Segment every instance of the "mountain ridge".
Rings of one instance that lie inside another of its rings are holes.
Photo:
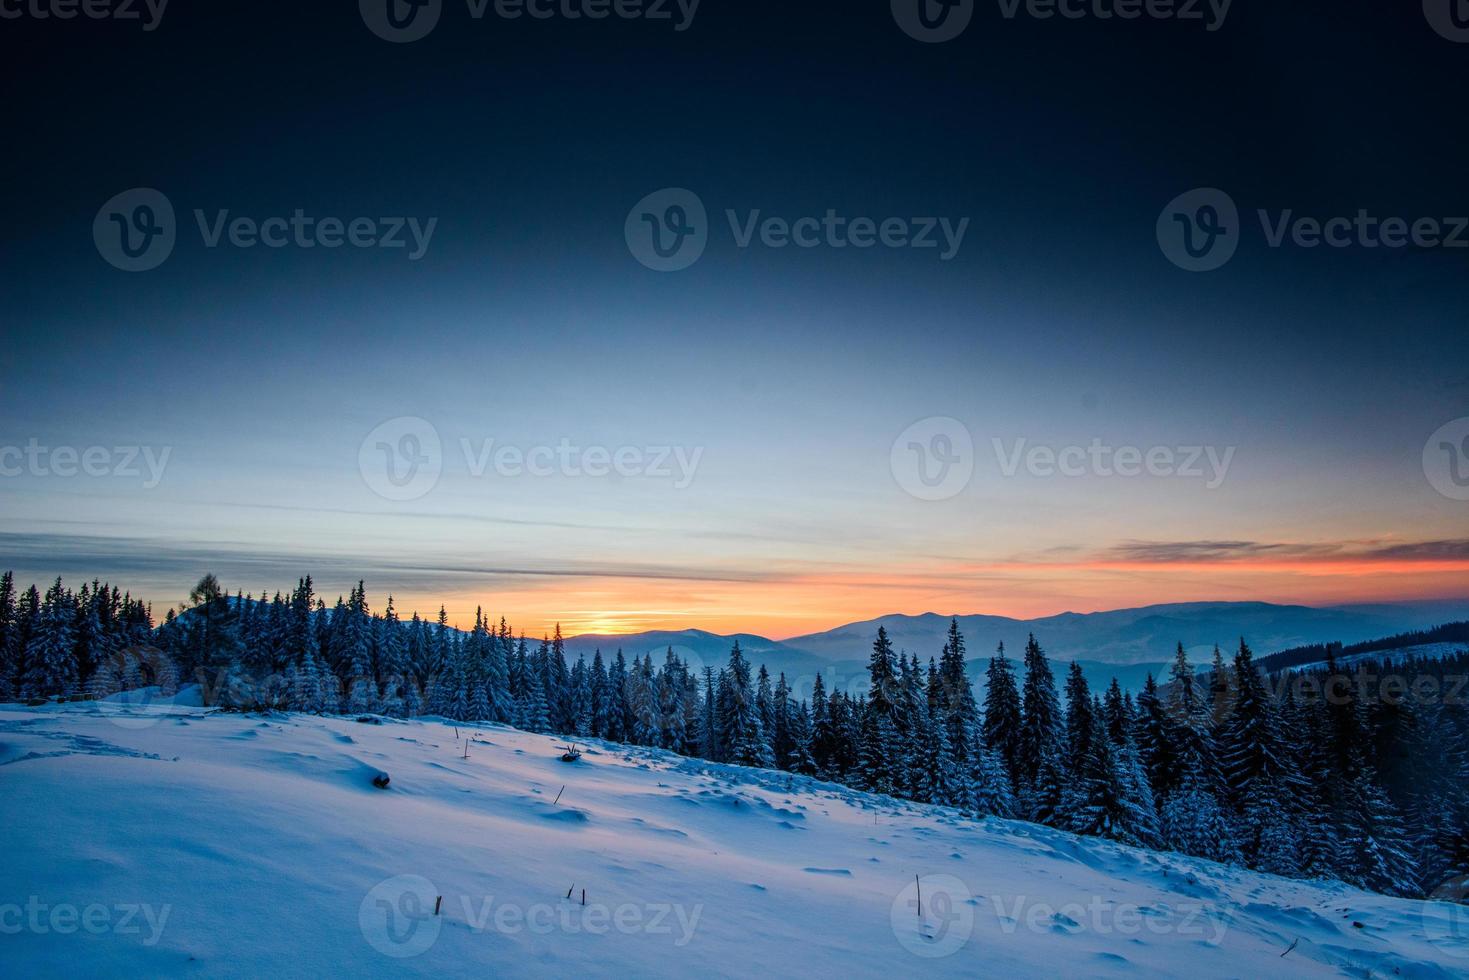
[[[987,614],[890,614],[780,641],[750,633],[721,634],[699,629],[649,631],[632,634],[582,634],[565,639],[568,656],[591,655],[599,648],[607,657],[620,648],[629,657],[651,654],[657,662],[669,647],[697,668],[722,665],[735,639],[753,662],[794,677],[836,670],[838,674],[860,674],[879,624],[886,629],[895,647],[926,661],[940,654],[950,620],[957,617],[970,660],[986,661],[1000,642],[1017,656],[1031,632],[1055,661],[1085,660],[1091,669],[1131,667],[1171,662],[1177,643],[1183,643],[1193,662],[1207,662],[1215,642],[1228,650],[1242,638],[1261,655],[1317,643],[1365,641],[1469,618],[1469,598],[1388,604],[1354,604],[1320,607],[1254,601],[1169,603],[1085,613],[1067,612],[1028,620]]]

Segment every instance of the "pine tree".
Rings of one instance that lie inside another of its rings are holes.
[[[869,672],[871,684],[868,700],[869,705],[892,720],[895,713],[895,703],[897,696],[897,675],[894,659],[893,647],[883,626],[879,626],[869,662]]]
[[[1053,675],[1043,651],[1032,633],[1028,640],[1024,657],[1026,674],[1023,686],[1023,710],[1019,757],[1021,816],[1040,822],[1051,822],[1056,819],[1066,778],[1062,770],[1060,742],[1061,716]]]
[[[972,749],[969,738],[980,721],[972,686],[966,673],[966,655],[964,639],[958,627],[957,618],[952,618],[950,624],[947,639],[940,658],[938,676],[942,712],[941,719],[947,729],[946,733],[957,768],[964,769]]]
[[[594,656],[590,674],[591,700],[592,704],[591,737],[608,738],[612,725],[613,702],[610,691],[608,674],[599,647],[594,652]]]
[[[811,754],[818,773],[825,777],[833,776],[832,763],[836,752],[838,735],[836,726],[833,721],[822,675],[817,673],[813,682],[812,703],[812,723]]]
[[[728,666],[723,675],[719,693],[718,726],[727,741],[725,749],[728,761],[735,764],[766,768],[773,766],[773,760],[762,729],[760,716],[751,679],[750,668],[736,640],[732,649]]]
[[[22,683],[21,695],[25,698],[49,697],[69,693],[78,681],[76,662],[73,654],[74,636],[74,615],[71,595],[65,591],[59,576],[45,595],[34,632],[30,637],[25,654],[28,672]]]
[[[774,694],[769,674],[762,663],[758,671],[756,689],[756,710],[760,720],[763,743],[770,747],[768,754],[772,760],[771,765],[774,765],[775,755],[773,747],[773,738],[776,728],[776,711]]]
[[[775,688],[772,717],[773,727],[771,731],[770,740],[775,760],[776,767],[788,771],[792,769],[792,759],[795,747],[792,718],[795,707],[784,672],[780,672]]]
[[[19,659],[17,653],[19,634],[17,619],[18,615],[12,572],[6,571],[0,578],[0,701],[13,700],[19,686]]]
[[[1016,781],[1020,765],[1022,733],[1021,703],[1011,661],[1006,657],[1002,641],[988,667],[983,722],[983,743],[997,754],[1012,784]]]
[[[811,776],[817,775],[818,768],[810,749],[813,737],[810,713],[804,700],[798,704],[790,714],[790,747],[786,765],[787,770],[800,774]]]
[[[585,738],[592,734],[594,708],[592,695],[591,678],[584,656],[580,656],[571,671],[572,705],[574,732],[577,736]]]
[[[1164,800],[1160,816],[1160,844],[1165,848],[1185,854],[1225,863],[1238,864],[1243,860],[1234,839],[1234,832],[1211,791],[1202,787],[1197,779],[1188,778],[1179,790]]]
[[[1066,769],[1075,775],[1080,773],[1091,750],[1098,718],[1092,709],[1092,699],[1087,681],[1078,664],[1073,661],[1069,666],[1065,690],[1066,696]]]
[[[628,742],[629,734],[626,722],[628,714],[625,698],[627,675],[626,663],[622,650],[618,648],[608,672],[607,712],[606,723],[603,737],[610,741],[619,742]]]
[[[1110,839],[1134,846],[1150,846],[1154,841],[1156,829],[1151,796],[1134,759],[1128,749],[1120,756],[1112,741],[1100,732],[1086,744],[1086,754],[1075,772],[1067,792],[1065,810],[1072,831]]]
[[[721,746],[725,743],[719,726],[717,687],[713,666],[705,665],[702,691],[703,697],[701,708],[702,715],[700,753],[705,758],[718,761],[721,757]]]
[[[869,701],[865,710],[861,730],[861,754],[860,771],[861,787],[870,792],[885,794],[893,794],[899,782],[897,751],[897,734],[890,714]]]
[[[1159,799],[1175,791],[1181,783],[1177,750],[1181,738],[1175,731],[1162,702],[1152,674],[1148,673],[1143,690],[1137,700],[1138,715],[1134,737],[1140,762],[1152,792]]]
[[[969,810],[977,817],[1009,818],[1015,815],[1016,802],[1011,785],[1011,781],[999,752],[986,746],[980,749],[972,760],[968,780]]]

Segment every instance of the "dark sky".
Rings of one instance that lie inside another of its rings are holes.
[[[833,575],[871,566],[872,555],[843,551],[855,523],[901,544],[904,573],[929,583],[954,561],[1004,564],[1060,549],[1084,565],[1122,543],[1211,540],[1366,550],[1459,537],[1465,504],[1432,492],[1419,461],[1430,432],[1469,411],[1464,312],[1469,306],[1469,249],[1268,248],[1256,212],[1445,219],[1468,213],[1463,102],[1469,47],[1436,34],[1418,3],[1234,1],[1217,31],[1198,21],[1005,18],[998,0],[977,4],[967,31],[947,43],[919,44],[898,28],[888,2],[816,3],[704,0],[686,31],[667,21],[472,18],[464,0],[446,0],[437,28],[416,43],[388,44],[368,30],[356,3],[171,2],[152,32],[135,21],[17,18],[0,20],[6,78],[3,443],[171,445],[177,477],[156,488],[24,476],[0,483],[13,562],[38,575],[118,572],[180,582],[216,554],[262,553],[234,577],[243,588],[277,587],[314,562],[372,563],[408,547],[443,579],[385,568],[384,589],[528,594],[527,555],[604,583],[573,611],[627,605],[616,583],[658,556],[659,574],[679,583],[800,577],[812,598],[780,616],[809,627],[865,604],[846,594],[822,604]],[[399,415],[431,419],[449,444],[466,435],[516,442],[678,443],[707,449],[705,497],[610,498],[576,488],[436,493],[408,512],[365,494],[354,463],[364,433]],[[1238,446],[1240,474],[1222,493],[1180,499],[1109,483],[977,484],[945,510],[896,492],[887,447],[906,425],[930,415],[959,418],[985,447],[992,438]],[[962,249],[948,262],[931,251],[737,248],[723,213],[969,218]],[[437,218],[422,261],[386,249],[204,248],[193,210],[264,219],[302,209],[313,216]],[[1041,587],[1006,577],[869,598],[872,615],[903,606],[1034,612],[1149,599],[1149,581],[1086,583],[1080,570]],[[685,272],[656,274],[631,259],[622,231],[634,202],[667,186],[693,189],[711,215],[708,253]],[[90,231],[104,201],[137,187],[158,188],[178,211],[176,250],[156,271],[123,273],[101,259]],[[1237,256],[1218,272],[1187,273],[1164,258],[1154,228],[1178,194],[1209,187],[1225,190],[1244,216]],[[564,542],[549,533],[472,542],[489,571],[470,579],[424,521],[521,519],[551,523],[640,524],[651,538]],[[382,537],[346,554],[333,518],[312,523],[318,539],[232,506],[372,515]],[[1197,589],[1222,598],[1362,598],[1361,589],[1307,589],[1285,579],[1257,588],[1204,576]],[[669,619],[733,616],[723,600],[694,585],[651,609]],[[1461,567],[1382,590],[1396,597],[1465,592]],[[761,548],[688,548],[688,535],[746,535]]]

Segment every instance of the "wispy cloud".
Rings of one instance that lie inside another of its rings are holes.
[[[1368,562],[1451,561],[1469,560],[1469,539],[1445,539],[1410,542],[1351,541],[1313,543],[1234,540],[1150,541],[1128,541],[1113,546],[1096,555],[1102,562],[1174,563],[1265,561],[1295,562],[1308,561]]]

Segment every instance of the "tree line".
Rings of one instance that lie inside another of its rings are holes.
[[[531,731],[657,747],[718,762],[784,770],[920,802],[954,807],[973,817],[1017,818],[1137,846],[1165,849],[1285,876],[1334,879],[1386,893],[1421,897],[1469,867],[1469,710],[1460,689],[1469,670],[1469,655],[1354,662],[1350,672],[1338,667],[1331,647],[1322,666],[1271,677],[1242,640],[1229,663],[1217,647],[1211,669],[1196,674],[1181,645],[1164,683],[1150,676],[1136,698],[1116,684],[1095,693],[1075,662],[1059,685],[1042,646],[1031,636],[1017,666],[1001,646],[989,660],[981,699],[966,673],[967,643],[954,620],[937,659],[895,650],[882,627],[873,641],[866,692],[829,691],[818,673],[807,692],[749,662],[736,642],[725,665],[694,670],[671,649],[662,656],[567,658],[560,630],[533,642],[478,610],[472,630],[451,629],[442,607],[436,619],[400,618],[390,596],[382,612],[371,611],[362,583],[328,608],[305,577],[287,596],[232,596],[208,575],[155,628],[149,607],[104,583],[88,583],[74,594],[58,580],[43,594],[34,586],[18,597],[9,572],[0,579],[0,700],[108,695],[150,684],[171,692],[182,679],[202,685],[205,703],[230,709],[417,716],[503,723]]]

